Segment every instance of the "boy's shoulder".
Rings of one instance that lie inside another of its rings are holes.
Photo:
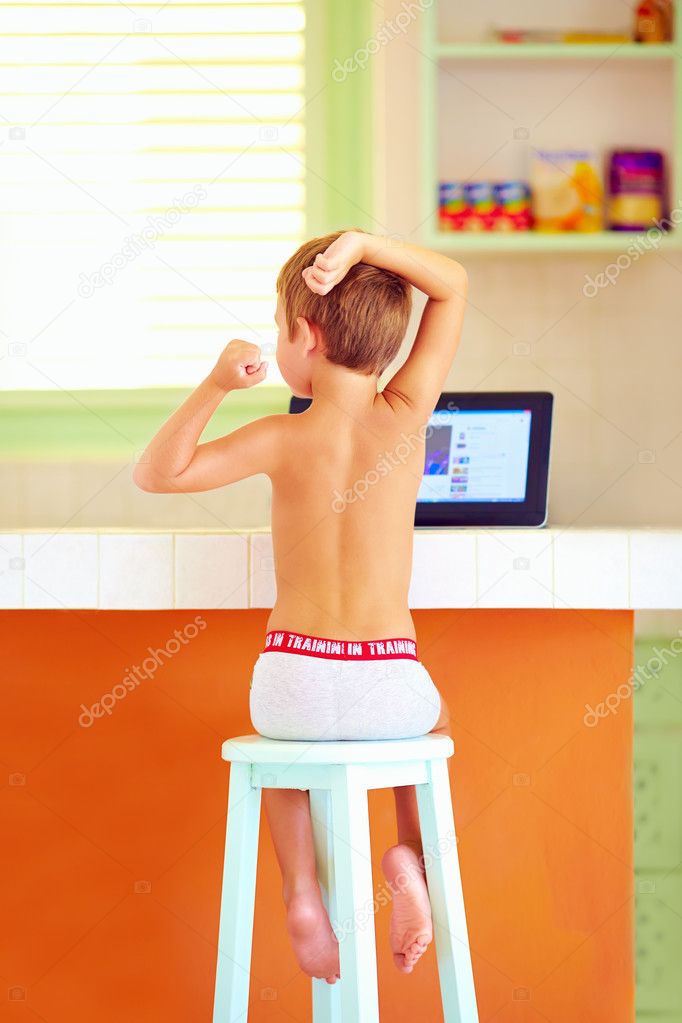
[[[272,414],[260,417],[252,421],[249,426],[264,437],[274,441],[284,433],[291,429],[292,422],[296,417],[288,413],[274,413]]]

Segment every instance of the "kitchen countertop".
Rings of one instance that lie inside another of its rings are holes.
[[[682,529],[648,529],[555,527],[544,529],[452,529],[416,530],[410,600],[411,608],[682,609]],[[276,594],[270,530],[214,531],[130,531],[99,529],[83,530],[0,532],[0,608],[125,609],[217,608],[221,609],[271,608]]]

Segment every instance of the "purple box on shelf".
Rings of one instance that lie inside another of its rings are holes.
[[[665,188],[664,159],[662,152],[652,150],[624,150],[613,152],[610,159],[609,172],[608,225],[614,231],[641,231],[653,227],[663,217]]]

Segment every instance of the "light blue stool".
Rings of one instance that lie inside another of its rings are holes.
[[[430,898],[445,1023],[478,1023],[478,1018],[446,761],[454,751],[451,738],[434,734],[405,740],[318,742],[276,741],[255,734],[225,741],[221,755],[231,766],[213,1023],[247,1023],[261,792],[262,788],[309,789],[319,879],[332,924],[339,938],[341,980],[334,985],[313,979],[313,1023],[379,1023],[370,841],[367,790],[415,784]]]

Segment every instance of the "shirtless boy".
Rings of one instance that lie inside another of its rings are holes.
[[[273,738],[317,741],[411,737],[446,727],[447,711],[429,675],[416,656],[415,632],[408,606],[414,508],[423,471],[425,426],[438,398],[458,345],[466,301],[467,277],[459,263],[427,250],[353,230],[306,242],[286,263],[277,280],[277,364],[295,395],[314,399],[304,414],[266,416],[214,441],[199,444],[201,433],[228,392],[262,383],[268,370],[257,345],[235,339],[228,344],[211,373],[157,433],[135,470],[135,483],[154,494],[206,491],[264,472],[272,482],[272,528],[278,596],[269,620],[265,648],[254,668],[250,697],[252,724],[262,734]],[[299,966],[309,975],[334,983],[339,974],[338,945],[324,907],[316,875],[308,792],[266,789],[263,798],[282,876],[288,928]],[[432,939],[431,913],[425,880],[415,790],[407,786],[394,789],[399,840],[383,857],[382,866],[393,895],[390,939],[395,965],[409,973]],[[378,379],[397,355],[408,324],[412,285],[428,296],[414,345],[405,363],[379,392]]]

